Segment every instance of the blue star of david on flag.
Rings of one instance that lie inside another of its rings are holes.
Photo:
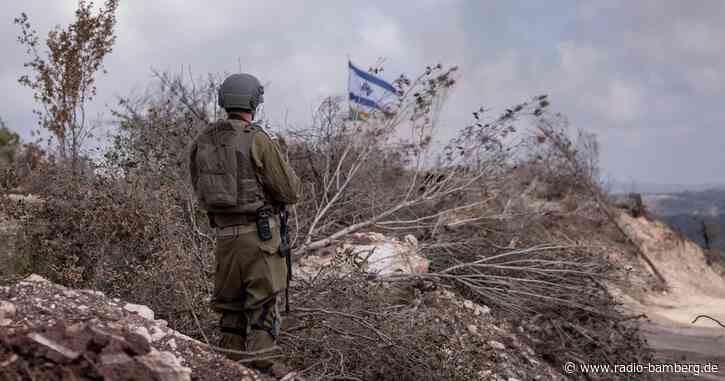
[[[386,105],[398,99],[398,92],[393,85],[379,77],[360,69],[349,61],[349,75],[348,79],[349,95],[349,99],[351,103],[351,108],[354,112],[355,119],[367,119],[371,112],[375,110],[384,110]]]
[[[367,82],[365,82],[361,85],[361,89],[365,94],[366,96],[370,96],[373,92],[372,88],[371,88]]]

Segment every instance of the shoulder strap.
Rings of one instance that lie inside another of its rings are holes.
[[[252,122],[252,127],[256,130],[263,132],[270,140],[274,140],[278,137],[271,132],[265,128],[258,122]]]

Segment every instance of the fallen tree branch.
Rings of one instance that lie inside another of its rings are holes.
[[[723,328],[725,328],[725,325],[718,320],[712,317],[707,315],[702,314],[695,317],[695,318],[691,323],[691,324],[695,324],[699,318],[706,318],[711,320],[713,321]]]

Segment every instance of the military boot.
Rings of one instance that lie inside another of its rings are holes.
[[[251,366],[263,373],[271,375],[277,378],[281,378],[291,373],[291,369],[281,362],[276,360],[275,356],[279,356],[281,352],[280,348],[276,346],[276,339],[269,331],[254,325],[250,331],[248,345],[248,352],[255,353],[254,356],[258,359],[250,363]]]
[[[246,351],[247,331],[247,317],[242,313],[232,313],[224,312],[220,321],[221,336],[218,347],[233,351],[242,352]],[[230,359],[236,361],[243,359],[244,355],[240,353],[229,352],[224,354]]]

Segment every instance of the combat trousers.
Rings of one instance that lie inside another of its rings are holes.
[[[219,346],[223,348],[242,351],[257,351],[270,348],[275,344],[281,322],[277,306],[277,295],[286,288],[287,269],[285,259],[278,254],[281,241],[278,223],[272,227],[272,240],[260,241],[256,230],[229,237],[218,238],[215,254],[216,260],[215,283],[214,292],[211,302],[214,309],[221,314],[220,326],[222,334]],[[255,364],[263,368],[266,364]]]

